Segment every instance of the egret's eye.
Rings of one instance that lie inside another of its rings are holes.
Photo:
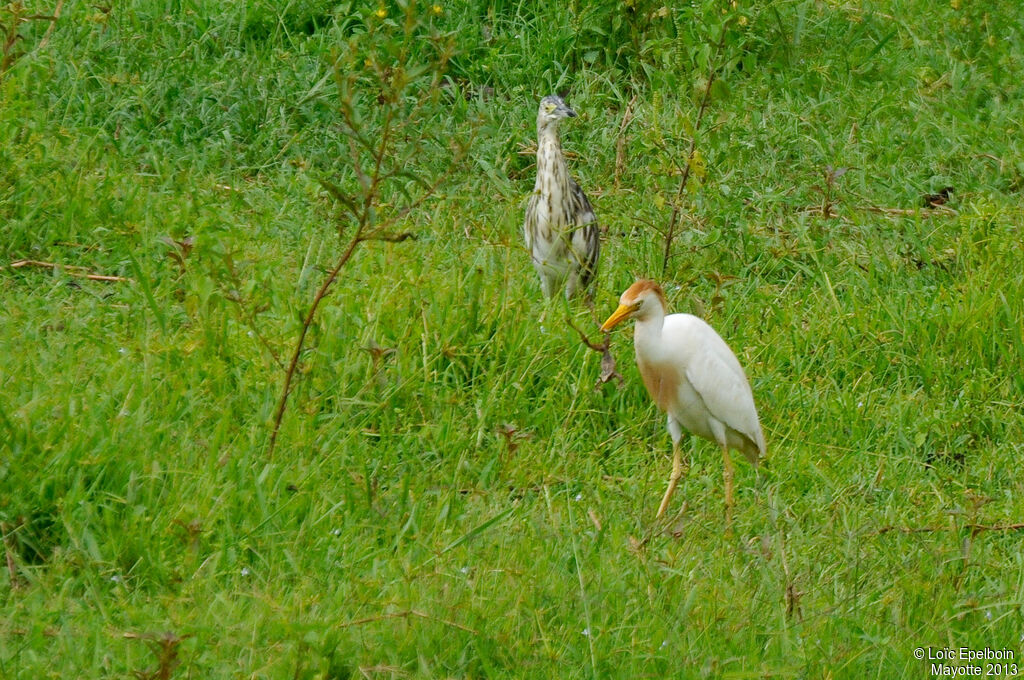
[[[643,305],[643,301],[641,300],[637,300],[633,305],[633,309],[634,311],[638,311]]]

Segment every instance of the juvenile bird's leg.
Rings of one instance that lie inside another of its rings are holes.
[[[577,272],[571,271],[568,277],[565,290],[565,297],[568,302],[576,293],[579,288],[579,280],[580,278]],[[575,255],[574,251],[570,250],[571,254]]]
[[[673,469],[670,478],[668,487],[660,505],[657,515],[658,518],[662,517],[666,510],[670,500],[682,475],[683,469],[680,446],[678,441],[674,441],[673,454]]]
[[[543,295],[546,299],[550,299],[552,296],[552,284],[545,272],[541,271],[539,266],[538,268],[542,291]]]
[[[724,468],[725,500],[725,506],[727,531],[731,530],[733,502],[733,463],[727,446],[723,446]]]

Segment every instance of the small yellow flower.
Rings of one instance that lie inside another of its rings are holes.
[[[950,7],[954,10],[959,10],[961,6],[961,4],[960,0],[950,0]]]
[[[442,12],[442,8],[439,4],[434,4],[431,8],[432,13],[436,15],[440,15]]]
[[[738,18],[738,22],[740,26],[745,26],[748,24],[748,20],[746,16],[742,15]]]
[[[381,19],[386,18],[387,14],[387,12],[385,8],[384,7],[380,7],[375,13],[377,17]]]

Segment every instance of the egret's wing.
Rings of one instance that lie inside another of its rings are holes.
[[[764,452],[765,444],[750,386],[736,357],[717,333],[704,322],[696,320],[700,323],[688,324],[687,341],[690,349],[686,372],[687,379],[699,395],[712,415],[732,429],[748,438],[760,452]]]

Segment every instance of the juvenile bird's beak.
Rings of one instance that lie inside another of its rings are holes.
[[[567,106],[560,106],[559,111],[563,116],[568,117],[576,117],[577,113],[572,109]]]
[[[612,329],[628,317],[633,310],[632,306],[620,304],[613,314],[602,324],[601,331],[606,332]]]

